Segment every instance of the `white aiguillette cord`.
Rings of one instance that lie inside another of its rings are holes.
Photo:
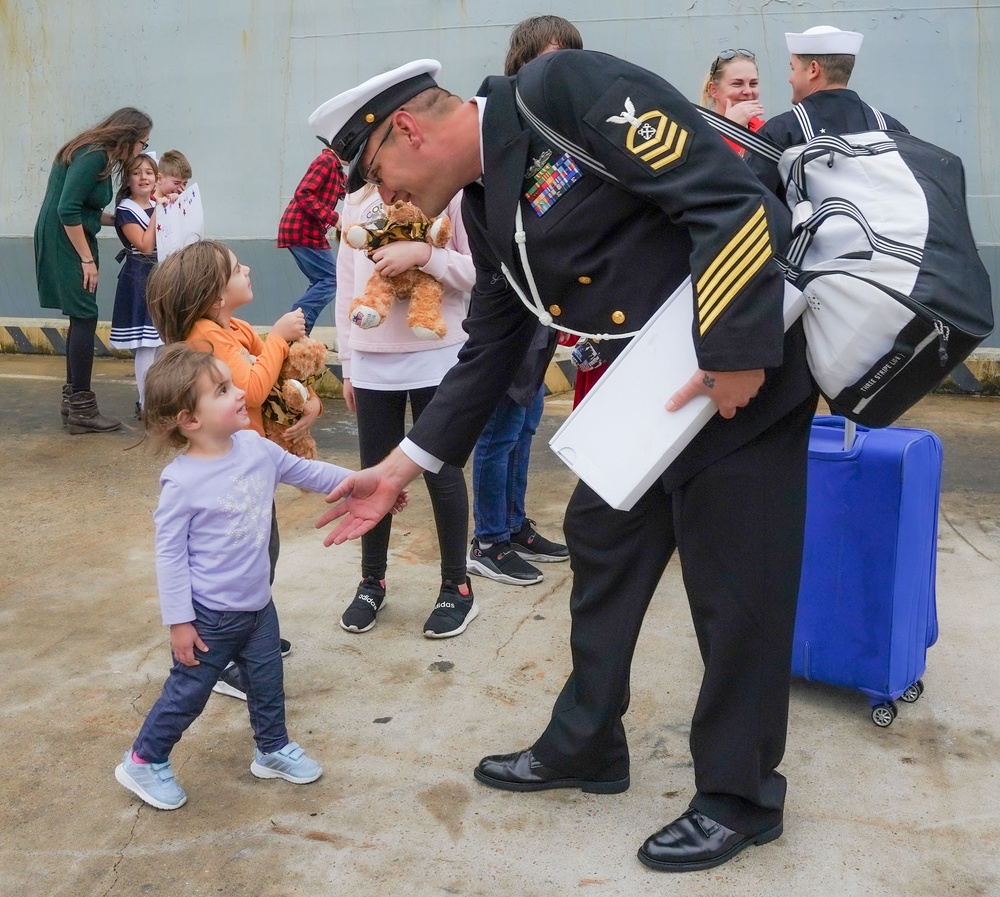
[[[617,339],[627,339],[636,335],[639,331],[614,334],[597,334],[579,331],[557,324],[541,300],[529,262],[526,247],[526,234],[524,228],[520,199],[516,208],[514,241],[517,247],[530,294],[530,300],[505,264],[501,263],[501,270],[508,283],[523,303],[539,320],[541,324],[579,337],[597,341]]]

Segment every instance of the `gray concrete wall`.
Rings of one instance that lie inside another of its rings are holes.
[[[966,165],[970,212],[976,236],[1000,296],[1000,165],[996,156],[1000,140],[1000,7],[997,3],[913,2],[887,8],[852,0],[749,6],[726,0],[704,0],[682,5],[581,0],[572,4],[487,0],[385,0],[370,4],[304,0],[265,4],[255,0],[151,0],[140,7],[118,0],[94,4],[71,0],[44,0],[37,4],[0,3],[0,90],[3,142],[0,158],[0,316],[41,316],[34,291],[30,236],[53,154],[64,141],[119,105],[135,104],[151,112],[155,125],[150,146],[160,151],[177,146],[190,157],[205,200],[207,232],[227,240],[253,266],[257,298],[247,315],[256,323],[267,324],[300,292],[303,279],[272,243],[280,214],[318,146],[305,118],[321,101],[362,79],[413,58],[432,56],[444,62],[443,85],[464,96],[472,95],[484,76],[499,71],[511,26],[527,15],[552,12],[575,20],[588,47],[617,54],[659,72],[694,100],[715,53],[727,47],[749,47],[758,54],[765,108],[773,115],[790,106],[784,32],[826,23],[865,32],[866,39],[852,83],[866,99],[906,122],[913,132],[960,154]],[[113,253],[106,251],[100,303],[109,313],[114,281]]]

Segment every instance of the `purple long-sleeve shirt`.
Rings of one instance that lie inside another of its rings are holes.
[[[160,500],[154,516],[156,535],[156,573],[164,625],[194,621],[193,601],[216,610],[257,611],[270,601],[268,545],[274,492],[279,482],[326,494],[352,472],[334,464],[300,459],[252,431],[235,433],[231,452],[219,459],[203,459],[179,455],[162,471]]]

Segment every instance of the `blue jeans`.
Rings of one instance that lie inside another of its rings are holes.
[[[289,249],[299,268],[311,284],[304,294],[294,303],[292,310],[302,308],[305,318],[307,335],[311,331],[324,308],[334,299],[337,286],[336,263],[335,256],[331,248],[321,249],[290,245]]]
[[[509,541],[512,532],[520,531],[525,518],[525,499],[531,442],[544,410],[544,386],[542,386],[529,407],[519,405],[508,396],[504,397],[485,426],[476,445],[473,460],[473,512],[476,538],[481,542],[494,543]]]
[[[190,725],[202,712],[222,671],[231,660],[235,660],[246,688],[248,710],[256,744],[263,754],[283,748],[288,742],[285,718],[282,659],[280,654],[278,619],[274,605],[272,600],[258,612],[217,611],[194,603],[196,631],[210,651],[204,653],[195,648],[196,666],[185,666],[175,661],[159,698],[151,709],[133,746],[133,752],[148,762],[163,762]]]

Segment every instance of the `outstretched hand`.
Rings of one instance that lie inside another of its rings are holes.
[[[353,473],[327,496],[326,501],[335,505],[317,520],[316,527],[320,528],[342,517],[340,524],[324,538],[324,543],[327,547],[357,538],[370,530],[388,513],[397,513],[407,505],[409,496],[405,486],[423,470],[397,448],[379,465]]]
[[[765,377],[763,369],[729,372],[711,372],[698,370],[687,383],[670,397],[665,406],[667,411],[677,411],[697,395],[706,395],[716,403],[723,418],[730,419],[734,417],[738,409],[745,407],[756,396],[764,382]]]

